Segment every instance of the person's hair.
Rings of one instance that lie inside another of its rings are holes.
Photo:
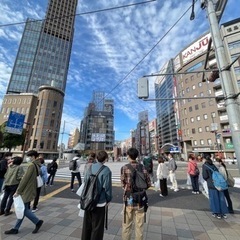
[[[32,157],[33,155],[36,159],[39,155],[38,152],[34,150],[30,150],[29,153],[28,151],[26,155]]]
[[[12,156],[12,152],[5,152],[3,157],[6,158],[7,157],[11,157]]]
[[[39,158],[41,164],[45,164],[43,163],[45,162],[43,158]]]
[[[207,163],[211,165],[213,164],[213,162],[210,156],[208,155],[206,155],[205,158]]]
[[[98,162],[104,162],[108,157],[108,156],[107,152],[102,150],[103,151],[99,151],[97,155],[97,158]]]
[[[132,160],[136,160],[139,154],[138,150],[135,148],[129,148],[127,152],[127,154]]]
[[[158,159],[158,163],[164,163],[164,160],[162,156],[159,156]]]
[[[56,162],[57,160],[57,158],[55,156],[53,159],[53,162]]]
[[[95,152],[91,152],[89,156],[89,158],[94,158],[95,160],[96,156],[96,153]]]
[[[192,153],[191,152],[188,156],[188,159],[190,159],[194,160],[195,158],[194,154]]]
[[[23,158],[18,156],[14,156],[16,157],[13,157],[13,164],[16,165],[21,165],[22,161],[23,163]]]

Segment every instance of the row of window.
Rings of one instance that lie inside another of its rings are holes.
[[[31,99],[29,98],[15,98],[9,99],[5,98],[3,102],[5,104],[29,104],[31,103]],[[3,111],[2,113],[4,113]]]

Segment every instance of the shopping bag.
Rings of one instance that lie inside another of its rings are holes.
[[[41,176],[39,174],[37,177],[37,188],[44,186],[43,185],[43,181]]]
[[[22,199],[21,195],[16,196],[18,197],[13,197],[14,203],[15,215],[16,213],[17,219],[22,219],[24,215],[25,206]]]
[[[2,200],[4,195],[4,191],[2,191],[2,193],[0,195],[0,204]]]
[[[84,186],[84,181],[78,189],[76,193],[78,196],[81,196]]]
[[[80,208],[78,216],[83,217],[84,217],[85,210],[81,209],[81,207],[79,203],[78,206],[79,210]]]
[[[160,183],[159,179],[154,183],[155,191],[159,191],[160,189]]]

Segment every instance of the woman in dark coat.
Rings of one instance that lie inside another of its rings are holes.
[[[209,196],[210,208],[212,212],[212,216],[217,218],[219,219],[223,218],[227,218],[226,212],[227,213],[228,213],[228,209],[226,203],[223,191],[218,191],[214,186],[212,178],[212,170],[217,171],[218,171],[217,167],[213,164],[213,162],[210,157],[211,156],[206,156],[205,158],[206,160],[202,167],[202,175],[204,180],[207,181],[208,190],[209,192]]]

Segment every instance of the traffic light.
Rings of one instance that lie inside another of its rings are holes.
[[[215,71],[212,71],[209,77],[208,78],[209,83],[210,82],[214,82],[215,80],[219,78],[219,70]]]

